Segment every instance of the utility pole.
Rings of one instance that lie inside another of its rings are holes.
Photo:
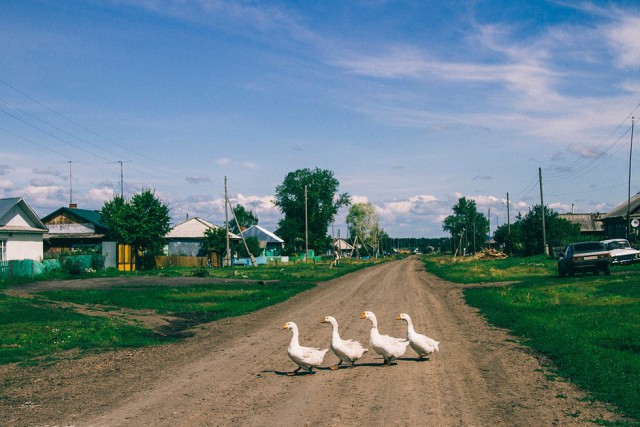
[[[491,209],[489,206],[488,211],[488,248],[491,249]]]
[[[246,251],[249,255],[251,262],[254,267],[258,267],[257,263],[256,263],[254,255],[250,252],[245,239],[241,230],[240,234],[240,236],[244,245]],[[230,209],[236,225],[237,229],[240,230],[242,229],[241,228],[234,210],[225,194],[225,198],[226,198],[225,204],[228,205],[229,209]],[[227,242],[229,238],[228,235],[228,223],[227,225]],[[226,211],[226,206],[225,209]]]
[[[70,189],[69,202],[69,207],[71,207],[73,202],[72,201],[72,168],[71,170],[72,161],[68,161],[69,165],[69,185]]]
[[[308,260],[308,255],[309,251],[308,246],[308,208],[307,203],[308,199],[307,186],[306,184],[304,188],[305,192],[304,194],[305,198],[305,262],[309,261]]]
[[[507,249],[509,253],[509,256],[511,256],[511,247],[510,226],[510,209],[509,194],[507,191],[507,218],[508,228],[507,245]]]
[[[225,217],[226,239],[226,249],[224,263],[225,267],[229,267],[231,259],[230,254],[230,243],[229,232],[228,209],[228,205],[229,204],[225,203]],[[225,175],[224,181],[225,201],[228,201],[227,184],[227,178]]]
[[[120,165],[120,178],[121,194],[121,198],[123,198],[123,162],[121,161],[119,161]]]
[[[626,237],[628,241],[630,237],[630,221],[631,223],[630,214],[630,208],[631,186],[631,162],[633,145],[634,123],[634,117],[632,117],[631,136],[630,144],[629,161],[628,185],[628,199],[627,214]]]
[[[549,254],[548,251],[546,240],[545,214],[545,208],[543,196],[542,173],[541,167],[539,169],[539,181],[540,191],[541,205],[542,227],[543,246],[544,254],[547,255]]]

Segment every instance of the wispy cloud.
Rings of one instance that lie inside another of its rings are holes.
[[[209,183],[211,182],[211,178],[207,176],[192,176],[184,178],[186,181],[191,184],[196,184]]]

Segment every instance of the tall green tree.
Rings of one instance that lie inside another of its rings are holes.
[[[224,259],[225,254],[226,250],[226,227],[209,228],[205,231],[203,243],[203,249],[209,253],[214,253],[218,254],[220,260]]]
[[[443,223],[443,230],[450,232],[454,240],[456,250],[461,253],[464,248],[468,252],[473,252],[481,248],[487,238],[489,223],[487,218],[482,214],[477,211],[477,207],[474,200],[461,197],[453,207],[453,214],[446,217]]]
[[[540,205],[535,205],[523,218],[520,214],[517,218],[517,222],[521,223],[521,236],[524,255],[531,255],[544,253],[542,230],[542,210]],[[545,220],[546,240],[549,245],[563,245],[576,240],[580,240],[580,229],[578,224],[574,224],[567,220],[560,217],[558,213],[546,206],[544,208]]]
[[[350,206],[349,211],[346,217],[346,221],[351,237],[360,241],[354,243],[359,256],[359,243],[363,244],[367,252],[372,255],[377,252],[378,246],[378,240],[380,232],[379,218],[372,203],[357,203]]]
[[[280,221],[277,233],[285,242],[289,251],[299,251],[305,249],[305,186],[307,190],[307,208],[309,249],[314,249],[318,252],[323,252],[331,247],[331,239],[327,233],[328,227],[333,220],[340,207],[350,204],[350,196],[346,193],[338,193],[339,183],[330,170],[314,169],[300,169],[287,174],[282,184],[276,187],[274,203],[285,217]]]
[[[250,227],[258,224],[258,218],[251,211],[247,211],[241,204],[237,204],[233,211],[240,227],[241,228],[246,229]],[[232,233],[240,235],[241,230],[237,228],[236,222],[232,217],[229,221],[229,229]]]
[[[132,245],[133,253],[137,255],[150,256],[161,254],[166,241],[165,235],[170,231],[170,223],[169,208],[157,198],[152,190],[147,190],[136,194],[128,201],[117,195],[112,201],[105,202],[101,210],[102,220],[110,228],[110,237],[115,239],[119,243]]]
[[[130,210],[129,204],[124,198],[117,194],[113,199],[104,203],[100,211],[103,223],[108,226],[107,238],[116,242],[126,244],[131,244],[131,239],[129,235],[129,228],[128,217]]]

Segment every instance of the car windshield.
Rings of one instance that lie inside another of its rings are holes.
[[[578,243],[574,245],[575,251],[576,252],[587,252],[600,251],[604,250],[604,244],[597,242],[587,242],[583,243]]]
[[[621,249],[625,249],[630,248],[630,244],[625,240],[622,240],[618,241],[608,242],[606,246],[608,250]]]

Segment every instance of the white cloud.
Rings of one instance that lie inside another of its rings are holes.
[[[620,67],[625,68],[632,68],[636,69],[640,67],[640,43],[637,41],[640,40],[640,17],[629,15],[621,15],[618,20],[605,27],[604,31],[612,49],[617,53],[617,62]]]

